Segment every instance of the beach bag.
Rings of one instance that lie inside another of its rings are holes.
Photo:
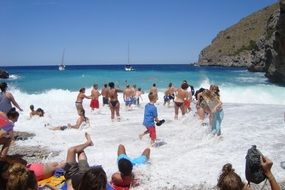
[[[262,154],[256,147],[256,145],[254,145],[249,149],[248,149],[246,157],[246,163],[245,172],[246,178],[250,184],[250,182],[252,182],[256,184],[258,184],[266,179],[266,177],[264,173],[261,165],[260,156],[262,156]]]

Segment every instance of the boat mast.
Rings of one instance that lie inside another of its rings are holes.
[[[64,60],[65,48],[63,51],[62,58],[61,65],[64,66]]]
[[[129,57],[130,50],[130,46],[128,42],[128,65],[130,65],[130,55]]]

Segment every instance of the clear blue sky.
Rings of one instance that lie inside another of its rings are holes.
[[[189,0],[0,0],[0,66],[21,65],[59,65],[64,47],[65,49],[65,64],[126,64],[128,56],[128,42],[130,46],[130,58],[132,64],[185,64],[196,61],[201,50],[208,45],[217,33],[236,23],[242,18],[277,1],[277,0]]]

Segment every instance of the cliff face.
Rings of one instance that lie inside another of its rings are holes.
[[[285,84],[285,0],[281,0],[279,4],[280,6],[280,14],[279,19],[276,26],[276,30],[272,38],[273,38],[273,48],[271,49],[267,48],[266,51],[265,57],[266,69],[266,74],[265,76],[269,78],[270,81],[277,83]]]
[[[275,4],[253,14],[243,19],[238,23],[226,30],[219,33],[209,46],[202,50],[200,54],[198,63],[201,65],[213,65],[230,66],[247,67],[249,71],[258,72],[266,72],[266,76],[271,81],[277,83],[285,84],[285,0],[281,0],[279,4]]]
[[[260,37],[266,33],[267,21],[272,14],[279,8],[278,3],[273,5],[265,8],[250,15],[246,17],[241,20],[236,24],[225,30],[220,32],[215,38],[209,46],[202,50],[199,56],[198,64],[203,65],[219,65],[226,66],[249,67],[251,64],[251,50],[257,48],[257,42],[260,38]]]

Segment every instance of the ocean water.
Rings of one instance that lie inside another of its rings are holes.
[[[123,88],[127,84],[135,84],[146,92],[154,82],[159,89],[159,99],[157,103],[159,118],[167,121],[157,129],[157,136],[168,144],[155,148],[151,148],[151,158],[147,165],[136,167],[134,171],[140,180],[140,186],[133,189],[214,189],[222,166],[228,162],[232,163],[238,174],[244,179],[245,157],[247,150],[254,144],[267,156],[274,162],[272,170],[278,182],[285,182],[285,170],[280,167],[280,163],[285,160],[285,88],[269,83],[262,73],[250,73],[244,69],[236,69],[213,67],[195,67],[188,65],[135,65],[136,72],[124,72],[124,66],[118,65],[114,66],[67,66],[66,71],[58,71],[57,66],[33,67],[5,67],[12,76],[6,81],[16,100],[24,110],[16,124],[15,130],[32,132],[37,135],[33,138],[19,143],[19,145],[38,145],[60,151],[60,156],[46,158],[43,162],[64,160],[66,156],[66,151],[68,147],[84,142],[84,132],[90,133],[95,145],[86,149],[87,156],[90,164],[100,164],[105,168],[109,181],[113,172],[117,171],[116,160],[116,153],[118,144],[124,144],[128,154],[132,157],[139,156],[145,147],[149,147],[149,137],[145,136],[141,141],[137,136],[146,129],[142,126],[144,106],[147,102],[147,93],[143,94],[143,100],[140,107],[134,107],[130,110],[126,109],[124,105],[122,94],[118,94],[121,105],[121,121],[111,122],[109,108],[100,105],[100,109],[92,112],[89,106],[89,100],[84,100],[86,115],[90,120],[90,126],[82,126],[80,130],[70,129],[63,131],[53,131],[48,128],[76,122],[77,114],[74,104],[79,88],[86,87],[86,95],[90,94],[91,87],[94,83],[98,83],[100,87],[110,81],[114,81],[119,88]],[[174,120],[174,105],[163,106],[163,92],[170,81],[176,86],[180,86],[182,80],[186,80],[197,89],[201,87],[208,88],[212,83],[220,86],[225,115],[222,125],[222,138],[218,139],[211,134],[209,126],[202,126],[200,122],[195,115],[195,103],[191,104],[192,111],[183,117],[179,114],[179,120]],[[29,108],[30,104],[44,109],[46,113],[44,118],[29,118]]]

